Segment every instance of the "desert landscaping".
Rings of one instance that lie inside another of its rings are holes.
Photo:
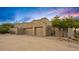
[[[60,39],[62,38],[56,37],[51,37],[53,36],[49,37],[41,37],[33,36],[23,35],[19,35],[11,34],[13,35],[9,34],[6,34],[2,35],[1,33],[0,38],[0,51],[78,51],[79,49],[79,44],[73,42],[69,42],[64,40],[61,40],[64,38]]]
[[[0,9],[1,10],[0,23],[0,51],[79,51],[79,14],[75,14],[78,13],[79,13],[79,8],[75,7],[77,8],[69,8],[65,7],[61,8],[47,7],[42,7],[44,8],[40,7],[41,8],[33,7],[35,8],[27,7],[14,7],[10,8],[6,7],[4,7]],[[62,11],[64,13],[58,13]],[[47,15],[50,13],[52,15]],[[52,14],[49,12],[53,12]],[[76,12],[73,11],[75,10]],[[65,13],[67,12],[68,14]],[[44,11],[44,15],[43,13]]]

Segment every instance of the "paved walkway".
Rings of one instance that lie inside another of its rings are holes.
[[[0,35],[0,50],[7,51],[74,51],[72,50],[77,51],[79,51],[79,44],[71,43],[72,42],[62,41],[58,39],[60,38],[54,37],[37,37],[33,36],[21,35],[14,35],[6,34],[4,35]]]

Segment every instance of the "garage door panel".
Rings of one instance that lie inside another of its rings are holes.
[[[26,34],[28,35],[32,35],[33,32],[32,29],[26,29]]]
[[[36,36],[43,36],[43,28],[41,26],[40,28],[36,28]]]

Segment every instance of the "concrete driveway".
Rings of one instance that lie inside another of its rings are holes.
[[[33,36],[21,35],[17,35],[3,34],[5,35],[0,35],[0,51],[79,51],[79,44],[74,43],[65,41],[58,40],[60,39],[56,37],[37,37]]]

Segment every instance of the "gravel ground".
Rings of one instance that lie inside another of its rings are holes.
[[[79,51],[79,44],[77,44],[72,42],[68,42],[63,40],[58,40],[61,38],[53,37],[37,37],[33,36],[21,35],[15,35],[7,34],[3,34],[5,35],[0,35],[0,51]]]

